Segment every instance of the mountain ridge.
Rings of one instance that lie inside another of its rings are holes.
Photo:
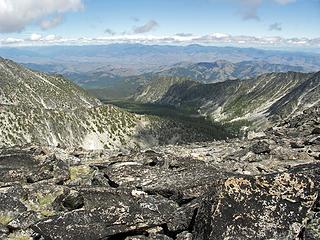
[[[250,122],[267,124],[269,120],[275,117],[283,118],[287,115],[295,114],[318,104],[319,95],[318,93],[320,84],[319,77],[319,72],[313,73],[286,72],[288,73],[269,73],[261,75],[256,78],[241,80],[232,80],[216,83],[207,84],[195,83],[188,85],[188,83],[177,83],[166,87],[167,92],[162,92],[162,96],[148,95],[146,88],[137,96],[135,96],[135,100],[145,102],[151,102],[166,105],[171,105],[179,108],[191,110],[191,112],[206,116],[215,121],[226,122],[231,122],[241,120],[249,120]]]

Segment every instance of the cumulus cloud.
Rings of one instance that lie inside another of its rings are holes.
[[[133,32],[136,34],[145,33],[149,32],[153,30],[160,25],[154,20],[151,20],[149,21],[148,22],[141,26],[135,27],[133,28]]]
[[[63,15],[58,15],[56,16],[55,16],[50,19],[46,19],[41,21],[40,24],[41,29],[44,30],[50,29],[55,27],[59,25],[63,20]]]
[[[276,23],[278,22],[274,23],[269,26],[269,30],[271,31],[275,31],[273,30],[278,31],[282,31],[282,28],[281,23]]]
[[[40,21],[40,26],[45,28],[47,27],[49,28],[60,23],[59,18],[55,17],[50,20],[44,20],[49,16],[55,15],[56,16],[60,16],[65,13],[71,11],[77,11],[82,9],[83,5],[82,0],[0,0],[0,32],[6,33],[13,32],[17,32],[21,31],[28,25]]]
[[[320,48],[320,38],[285,38],[274,36],[264,37],[260,37],[240,35],[232,35],[221,33],[215,33],[198,36],[194,35],[188,36],[181,36],[177,35],[165,36],[139,35],[141,34],[134,35],[130,34],[126,35],[109,36],[105,36],[93,38],[82,37],[80,38],[65,38],[54,35],[43,36],[39,34],[35,33],[24,39],[14,38],[0,39],[1,46],[17,46],[40,45],[48,45],[53,44],[68,45],[91,44],[127,43],[161,44],[193,44],[216,45],[227,45],[234,46],[253,47],[257,46],[264,47],[311,47]]]

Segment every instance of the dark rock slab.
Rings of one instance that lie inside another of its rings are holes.
[[[245,239],[295,239],[300,236],[309,212],[312,208],[316,200],[319,188],[319,179],[316,178],[319,173],[319,165],[313,165],[294,168],[290,173],[281,173],[263,176],[251,177],[246,176],[232,177],[227,179],[220,189],[212,189],[211,193],[204,199],[197,215],[194,233],[196,239],[236,239],[240,240]]]
[[[133,231],[144,230],[155,226],[159,226],[171,221],[173,213],[177,210],[178,206],[175,202],[166,199],[160,196],[148,196],[136,193],[121,192],[121,190],[108,191],[107,188],[97,193],[93,190],[88,190],[87,194],[83,193],[85,200],[85,210],[77,210],[60,214],[40,221],[32,226],[33,230],[48,239],[62,239],[66,240],[70,239],[74,240],[81,239],[100,239],[107,238],[120,233],[124,233]]]

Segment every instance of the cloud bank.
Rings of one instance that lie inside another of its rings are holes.
[[[215,33],[199,36],[188,34],[183,34],[179,33],[179,34],[167,36],[143,35],[138,34],[134,35],[131,34],[127,35],[106,36],[91,38],[84,37],[78,38],[64,38],[60,36],[52,35],[43,36],[40,34],[33,34],[26,38],[14,38],[0,39],[1,46],[15,46],[50,45],[75,45],[98,44],[123,43],[132,43],[155,44],[171,44],[182,45],[187,44],[224,45],[251,47],[259,46],[266,47],[293,47],[320,48],[320,38],[285,38],[274,36],[263,37],[247,36],[241,35],[239,36],[222,33]]]
[[[0,32],[4,33],[17,32],[22,31],[27,25],[32,24],[38,24],[41,28],[46,29],[56,26],[61,23],[63,14],[67,12],[74,11],[78,11],[84,8],[82,0],[0,0]]]

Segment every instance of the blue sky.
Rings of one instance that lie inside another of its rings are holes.
[[[2,45],[35,42],[42,43],[75,41],[126,41],[152,41],[158,42],[171,40],[167,37],[172,37],[171,41],[179,43],[194,41],[213,43],[226,42],[244,42],[250,45],[259,44],[259,39],[263,42],[265,38],[276,36],[280,38],[271,41],[271,44],[291,44],[294,40],[294,44],[319,47],[320,41],[320,0],[42,0],[39,7],[39,0],[0,0],[0,37]],[[22,18],[14,19],[18,14],[27,16],[24,23]],[[258,39],[249,39],[244,37],[260,38]],[[180,33],[180,38],[174,37]]]

